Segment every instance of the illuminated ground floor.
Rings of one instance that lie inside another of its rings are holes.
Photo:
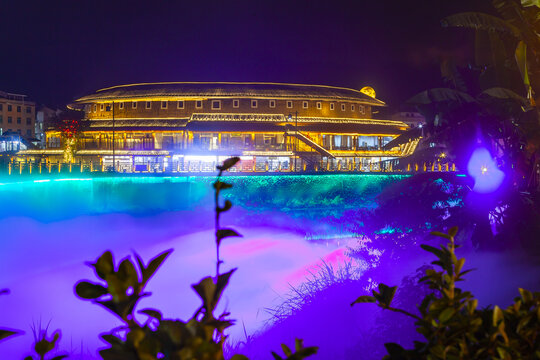
[[[240,156],[241,162],[231,171],[242,172],[304,172],[343,171],[370,172],[392,170],[390,160],[413,154],[419,140],[414,140],[390,149],[384,147],[403,131],[392,123],[383,121],[371,120],[365,124],[347,123],[306,123],[293,126],[288,123],[265,123],[261,120],[252,122],[242,121],[191,121],[183,128],[155,129],[156,123],[149,124],[155,128],[131,127],[115,127],[115,132],[100,123],[80,133],[69,142],[61,132],[47,132],[47,148],[43,150],[25,150],[18,153],[11,171],[24,172],[20,168],[33,167],[32,171],[60,172],[68,168],[80,171],[113,171],[123,173],[165,173],[214,172],[217,165],[230,156]]]
[[[42,154],[31,153],[17,156],[8,164],[10,173],[52,173],[75,172],[101,172],[114,171],[122,173],[186,173],[215,172],[216,166],[233,155],[192,155],[168,153],[164,151],[140,151],[136,152],[120,151],[116,155],[109,154],[91,155],[87,154],[75,156],[73,162],[65,162],[62,152],[55,153],[41,151]],[[258,172],[334,172],[338,171],[347,172],[364,172],[391,171],[390,157],[322,157],[316,161],[306,161],[302,156],[296,156],[292,153],[277,154],[262,154],[240,155],[241,161],[230,171],[235,172]]]

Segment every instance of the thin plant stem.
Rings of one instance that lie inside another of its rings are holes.
[[[220,257],[220,245],[219,240],[217,237],[218,230],[220,229],[220,225],[219,220],[220,220],[219,197],[219,189],[220,188],[216,187],[215,192],[215,222],[216,244],[216,282],[219,277],[220,273],[220,266],[221,262]],[[218,184],[222,175],[222,170],[220,170],[217,177],[217,182]]]

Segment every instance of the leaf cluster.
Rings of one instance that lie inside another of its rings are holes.
[[[0,327],[0,342],[4,340],[13,336],[20,335],[21,333],[20,331],[8,329],[1,329]],[[0,289],[0,295],[5,295],[9,294],[9,290],[7,289]]]
[[[464,280],[463,276],[471,270],[462,270],[466,259],[457,257],[455,251],[459,246],[455,244],[454,239],[457,233],[457,227],[453,227],[447,234],[436,232],[431,234],[447,239],[448,243],[437,248],[429,245],[422,245],[423,249],[435,255],[436,260],[431,263],[441,270],[427,269],[424,277],[418,280],[427,284],[431,290],[424,298],[418,307],[419,316],[400,309],[391,307],[391,303],[396,287],[389,287],[383,284],[379,285],[379,292],[374,291],[372,296],[361,296],[352,303],[374,302],[382,308],[404,314],[415,319],[416,330],[425,337],[425,341],[415,341],[414,349],[406,350],[396,343],[385,343],[388,354],[387,359],[463,359],[467,358],[482,359],[531,359],[540,357],[540,293],[532,293],[523,289],[519,289],[521,296],[516,298],[511,306],[503,310],[497,306],[478,309],[478,301],[472,294],[457,287],[456,283]]]
[[[36,357],[30,356],[25,357],[24,360],[45,360],[46,354],[53,350],[57,345],[60,338],[60,331],[55,331],[49,340],[47,337],[46,331],[43,331],[39,336],[34,345],[34,350],[37,355]],[[68,357],[68,355],[56,355],[48,360],[60,360]]]
[[[216,309],[235,269],[221,274],[220,266],[223,262],[219,256],[220,245],[225,238],[242,236],[233,229],[221,228],[219,224],[221,214],[232,208],[232,203],[227,200],[223,205],[219,205],[219,196],[221,191],[233,186],[220,180],[222,173],[236,164],[241,159],[232,157],[218,167],[219,172],[218,179],[214,182],[216,222],[215,228],[216,258],[216,274],[202,279],[192,287],[201,300],[202,304],[188,321],[165,318],[159,310],[151,309],[135,310],[137,304],[142,298],[151,295],[144,290],[148,282],[171,253],[172,249],[161,253],[149,261],[147,266],[136,253],[136,263],[129,257],[122,260],[119,265],[115,265],[114,257],[110,251],[106,251],[93,263],[89,264],[101,282],[80,281],[74,289],[79,297],[92,302],[106,309],[123,321],[122,326],[100,336],[109,346],[99,352],[103,360],[155,360],[159,359],[176,360],[217,360],[224,359],[223,346],[227,337],[224,331],[235,323],[226,311],[216,316]],[[304,348],[298,339],[295,353],[284,347],[286,359],[302,359],[316,352],[316,347]],[[144,323],[137,321],[136,313],[144,315],[147,319]],[[234,355],[231,360],[248,359],[242,355]]]

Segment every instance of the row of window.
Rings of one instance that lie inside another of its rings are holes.
[[[32,123],[32,119],[30,118],[26,118],[26,125],[31,125]],[[7,123],[13,123],[13,118],[10,116],[8,116],[7,119]],[[19,117],[18,116],[16,120],[17,124],[21,124],[22,123],[22,119]],[[3,117],[4,116],[0,115],[0,124],[4,123],[3,122]]]
[[[214,110],[221,110],[221,100],[211,100],[211,108]],[[111,105],[100,104],[100,111],[111,111]],[[203,109],[203,104],[202,100],[195,100],[195,109]],[[177,100],[177,109],[184,109],[185,105],[185,101],[181,100]],[[258,108],[259,102],[258,100],[251,100],[251,108]],[[161,109],[167,109],[168,107],[169,101],[161,101]],[[233,108],[240,108],[240,102],[236,98],[233,102]],[[269,100],[269,108],[276,108],[276,100]],[[152,109],[152,101],[145,101],[145,109]],[[309,105],[309,101],[302,101],[302,109],[308,109]],[[358,105],[358,111],[362,114],[366,113],[363,105]],[[131,103],[131,109],[137,109],[138,103],[139,102],[135,101]],[[287,108],[293,108],[293,101],[288,100],[286,103]],[[322,102],[316,102],[316,107],[319,111],[322,109]],[[118,104],[120,110],[124,109],[125,103],[120,101]],[[350,111],[356,111],[355,104],[350,104]],[[335,103],[330,103],[330,110],[335,110]],[[346,111],[346,104],[341,104],[341,111]],[[92,111],[91,104],[86,107],[88,112]],[[93,111],[97,113],[97,103],[93,107]]]
[[[7,111],[13,111],[13,106],[10,104],[8,104],[7,107]],[[20,106],[16,106],[16,112],[22,112],[22,107]],[[26,113],[31,113],[31,107],[26,107]],[[3,104],[0,104],[0,111],[3,111]]]

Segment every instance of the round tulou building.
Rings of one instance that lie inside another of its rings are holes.
[[[103,168],[115,167],[118,172],[193,172],[214,171],[216,163],[230,156],[240,156],[241,161],[234,171],[376,171],[383,161],[412,154],[416,145],[410,143],[388,150],[384,146],[408,128],[404,122],[372,119],[373,108],[386,105],[375,97],[375,92],[370,87],[359,90],[329,86],[273,83],[233,82],[171,82],[122,85],[102,89],[74,101],[69,108],[84,111],[85,126],[78,133],[72,152],[74,162],[98,164]],[[42,155],[60,158],[66,142],[59,131],[47,132],[47,149],[40,151]]]

